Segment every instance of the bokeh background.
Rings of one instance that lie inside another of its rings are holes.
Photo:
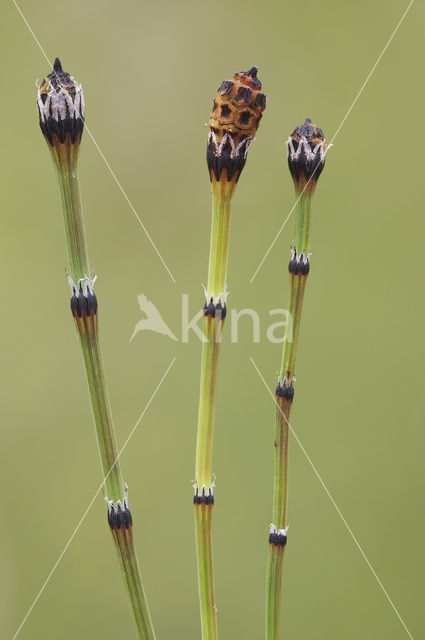
[[[293,204],[293,191],[282,145],[294,127],[310,116],[331,139],[408,3],[400,0],[345,2],[217,0],[139,2],[22,0],[20,6],[50,60],[60,55],[64,68],[84,84],[87,124],[176,279],[174,285],[87,134],[80,155],[80,174],[91,263],[96,273],[105,364],[119,444],[123,443],[174,356],[175,363],[121,458],[136,527],[137,547],[158,638],[199,639],[192,494],[201,343],[193,335],[187,345],[147,331],[128,341],[140,314],[136,297],[141,291],[154,302],[174,332],[181,336],[181,294],[188,293],[191,315],[203,302],[201,283],[206,280],[210,221],[210,192],[205,160],[206,123],[217,86],[236,71],[257,65],[269,103],[234,199],[229,270],[229,309],[255,308],[261,317],[261,343],[253,344],[250,319],[241,319],[239,343],[231,345],[229,325],[221,357],[214,458],[217,483],[214,531],[216,586],[221,639],[263,638],[266,544],[271,513],[274,404],[248,358],[252,356],[273,390],[282,348],[265,341],[270,309],[286,306],[288,249],[294,222],[289,221],[252,285],[248,282]],[[335,141],[315,195],[312,240],[315,255],[306,297],[297,373],[297,393],[291,422],[414,638],[424,637],[424,298],[423,294],[424,172],[423,4],[415,2]],[[65,247],[54,170],[37,122],[35,83],[51,70],[12,1],[1,5],[1,135],[0,176],[2,292],[0,479],[3,494],[0,534],[0,637],[11,638],[99,485],[101,476],[79,346],[68,308],[69,291],[64,279]],[[290,454],[290,536],[285,560],[283,628],[285,638],[403,639],[408,636],[294,439]],[[19,635],[23,639],[134,637],[130,613],[106,522],[105,505],[98,497]]]

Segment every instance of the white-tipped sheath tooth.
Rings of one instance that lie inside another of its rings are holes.
[[[214,291],[208,291],[204,285],[202,284],[204,291],[206,302],[208,305],[212,299],[212,301],[214,306],[217,306],[217,304],[226,305],[227,299],[230,294],[227,288],[222,292],[217,295],[216,296]]]
[[[270,534],[284,535],[286,538],[289,527],[289,525],[282,529],[278,529],[272,522],[269,527],[270,531]]]
[[[194,492],[195,496],[198,495],[213,495],[213,492],[216,485],[215,482],[215,476],[213,473],[213,479],[210,485],[208,486],[204,484],[199,486],[196,480],[193,484]]]
[[[316,144],[312,150],[306,137],[302,136],[299,141],[298,146],[296,151],[294,150],[293,141],[290,137],[286,143],[287,147],[288,157],[293,161],[298,160],[299,157],[302,151],[304,151],[307,161],[311,162],[316,156],[319,152],[322,162],[323,161],[327,148],[325,151],[325,140],[321,141],[322,142]]]
[[[128,509],[128,486],[125,482],[124,485],[124,491],[123,498],[116,501],[112,500],[110,500],[106,495],[105,500],[107,503],[109,513],[112,509],[117,510],[119,506],[120,507],[124,509]]]
[[[254,138],[250,137],[245,138],[236,146],[230,131],[224,134],[220,143],[217,142],[217,137],[215,131],[210,131],[209,136],[209,140],[214,146],[214,153],[216,157],[220,156],[223,150],[224,146],[228,143],[230,144],[231,150],[230,156],[233,161],[236,157],[240,156],[244,148],[244,158],[246,158],[249,147],[253,143]]]
[[[86,275],[75,282],[68,273],[67,279],[68,277],[68,282],[72,293],[76,291],[82,290],[84,296],[87,297],[89,292],[93,294],[93,289],[97,276],[94,276],[94,278],[90,278]]]

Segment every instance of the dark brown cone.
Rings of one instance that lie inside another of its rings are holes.
[[[326,149],[325,138],[321,129],[312,123],[310,119],[306,119],[306,121],[295,129],[292,133],[287,142],[288,164],[297,191],[301,191],[308,184],[308,190],[312,192],[323,169],[325,162],[325,151]]]
[[[261,91],[261,83],[257,77],[257,67],[252,67],[249,71],[236,73],[232,80],[225,80],[219,88],[210,117],[209,124],[210,130],[207,148],[207,162],[211,180],[219,181],[223,179],[236,182],[245,164],[249,146],[254,137],[266,105],[266,96]]]

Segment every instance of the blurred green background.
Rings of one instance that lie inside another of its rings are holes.
[[[261,342],[253,345],[250,319],[241,319],[239,343],[230,344],[230,324],[223,345],[219,382],[214,461],[217,482],[214,539],[217,599],[221,639],[263,638],[266,543],[271,515],[274,405],[248,358],[252,356],[273,390],[282,348],[265,340],[269,309],[286,306],[288,249],[294,222],[289,221],[252,285],[248,282],[295,200],[282,145],[294,127],[309,116],[332,137],[406,7],[400,0],[346,3],[323,1],[141,2],[22,0],[21,8],[51,61],[58,54],[65,68],[84,84],[87,124],[176,279],[173,284],[87,134],[80,155],[80,177],[91,262],[96,273],[104,357],[119,444],[124,442],[174,355],[177,360],[121,458],[135,523],[137,547],[158,638],[199,639],[192,494],[201,343],[193,335],[187,345],[147,331],[128,341],[140,314],[136,294],[145,292],[177,335],[181,336],[181,294],[188,293],[191,316],[203,302],[201,283],[206,281],[210,220],[210,191],[205,160],[206,126],[216,87],[235,72],[258,64],[268,105],[234,199],[229,269],[230,309],[254,308],[261,316]],[[411,9],[330,150],[314,201],[312,243],[315,254],[305,302],[292,424],[414,638],[424,637],[424,306],[423,286],[424,186],[423,117],[425,106],[423,75],[423,6],[417,1]],[[69,291],[64,279],[65,245],[53,166],[37,123],[35,82],[51,70],[12,2],[4,1],[1,10],[1,256],[3,279],[0,463],[3,508],[0,538],[0,637],[11,638],[98,487],[101,477],[79,346],[68,307]],[[403,639],[408,636],[294,439],[290,454],[290,536],[285,561],[283,626],[285,638]],[[134,637],[131,617],[106,521],[105,505],[99,496],[20,633],[21,639]]]

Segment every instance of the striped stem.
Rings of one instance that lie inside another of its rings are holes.
[[[292,335],[287,334],[283,347],[282,363],[276,391],[275,435],[274,440],[274,475],[273,522],[270,526],[266,589],[266,640],[280,640],[280,623],[283,559],[287,541],[288,475],[289,422],[294,392],[296,359],[300,332],[302,310],[306,283],[310,267],[310,255],[309,248],[311,213],[311,198],[325,161],[325,141],[322,131],[308,120],[303,124],[296,128],[287,142],[288,158],[289,167],[293,178],[297,200],[295,211],[295,226],[293,247],[289,268],[289,312],[292,319]]]
[[[226,293],[230,222],[230,205],[232,196],[241,172],[245,164],[248,150],[256,132],[266,105],[266,97],[261,91],[261,83],[257,77],[257,67],[234,74],[233,79],[224,81],[219,87],[210,116],[207,149],[207,162],[212,188],[213,199],[208,282],[204,312],[204,330],[205,340],[202,350],[198,423],[196,453],[194,510],[195,514],[198,573],[202,636],[203,640],[216,640],[218,636],[217,623],[217,611],[215,602],[212,545],[212,520],[214,499],[213,494],[212,454],[219,352],[226,310]]]
[[[198,575],[202,636],[203,640],[215,640],[218,636],[214,582],[212,542],[212,519],[214,502],[213,491],[212,455],[219,353],[226,311],[226,296],[225,292],[227,271],[230,219],[230,198],[216,190],[213,194],[212,220],[207,298],[204,310],[204,332],[205,340],[202,347],[198,425],[196,453],[194,510],[195,514],[195,525],[198,565]]]
[[[119,558],[138,634],[141,639],[154,640],[155,636],[138,563],[134,552],[132,522],[127,527],[120,521],[120,517],[111,518],[111,514],[127,509],[126,487],[123,481],[119,462],[109,398],[106,383],[98,333],[98,304],[93,288],[93,282],[88,276],[88,258],[84,267],[87,271],[75,271],[70,281],[72,291],[71,308],[80,340],[85,368],[105,487],[106,498],[108,502],[108,517]],[[57,168],[60,175],[59,185],[61,189],[66,233],[71,227],[74,233],[70,239],[67,232],[68,246],[76,257],[71,264],[79,266],[79,255],[84,255],[85,240],[76,167],[67,167],[63,165]],[[72,187],[73,198],[66,197]],[[72,247],[76,247],[75,254]]]
[[[37,97],[41,128],[51,153],[56,170],[61,198],[68,258],[68,278],[71,288],[71,310],[80,340],[85,367],[104,481],[105,497],[108,503],[108,520],[118,554],[139,638],[146,640],[156,640],[133,544],[132,518],[128,507],[127,488],[122,479],[115,436],[98,335],[98,303],[93,287],[95,281],[91,279],[83,219],[77,169],[77,158],[84,125],[84,102],[81,86],[67,73],[63,71],[60,61],[56,58],[53,70],[42,82]]]
[[[280,622],[283,558],[287,540],[288,470],[289,436],[289,424],[290,414],[294,392],[294,377],[297,347],[301,320],[302,305],[307,275],[302,273],[290,274],[289,312],[292,319],[292,341],[290,334],[284,344],[283,357],[283,362],[276,390],[275,434],[274,439],[274,483],[273,506],[273,523],[270,528],[266,592],[266,640],[278,640],[280,636]]]

